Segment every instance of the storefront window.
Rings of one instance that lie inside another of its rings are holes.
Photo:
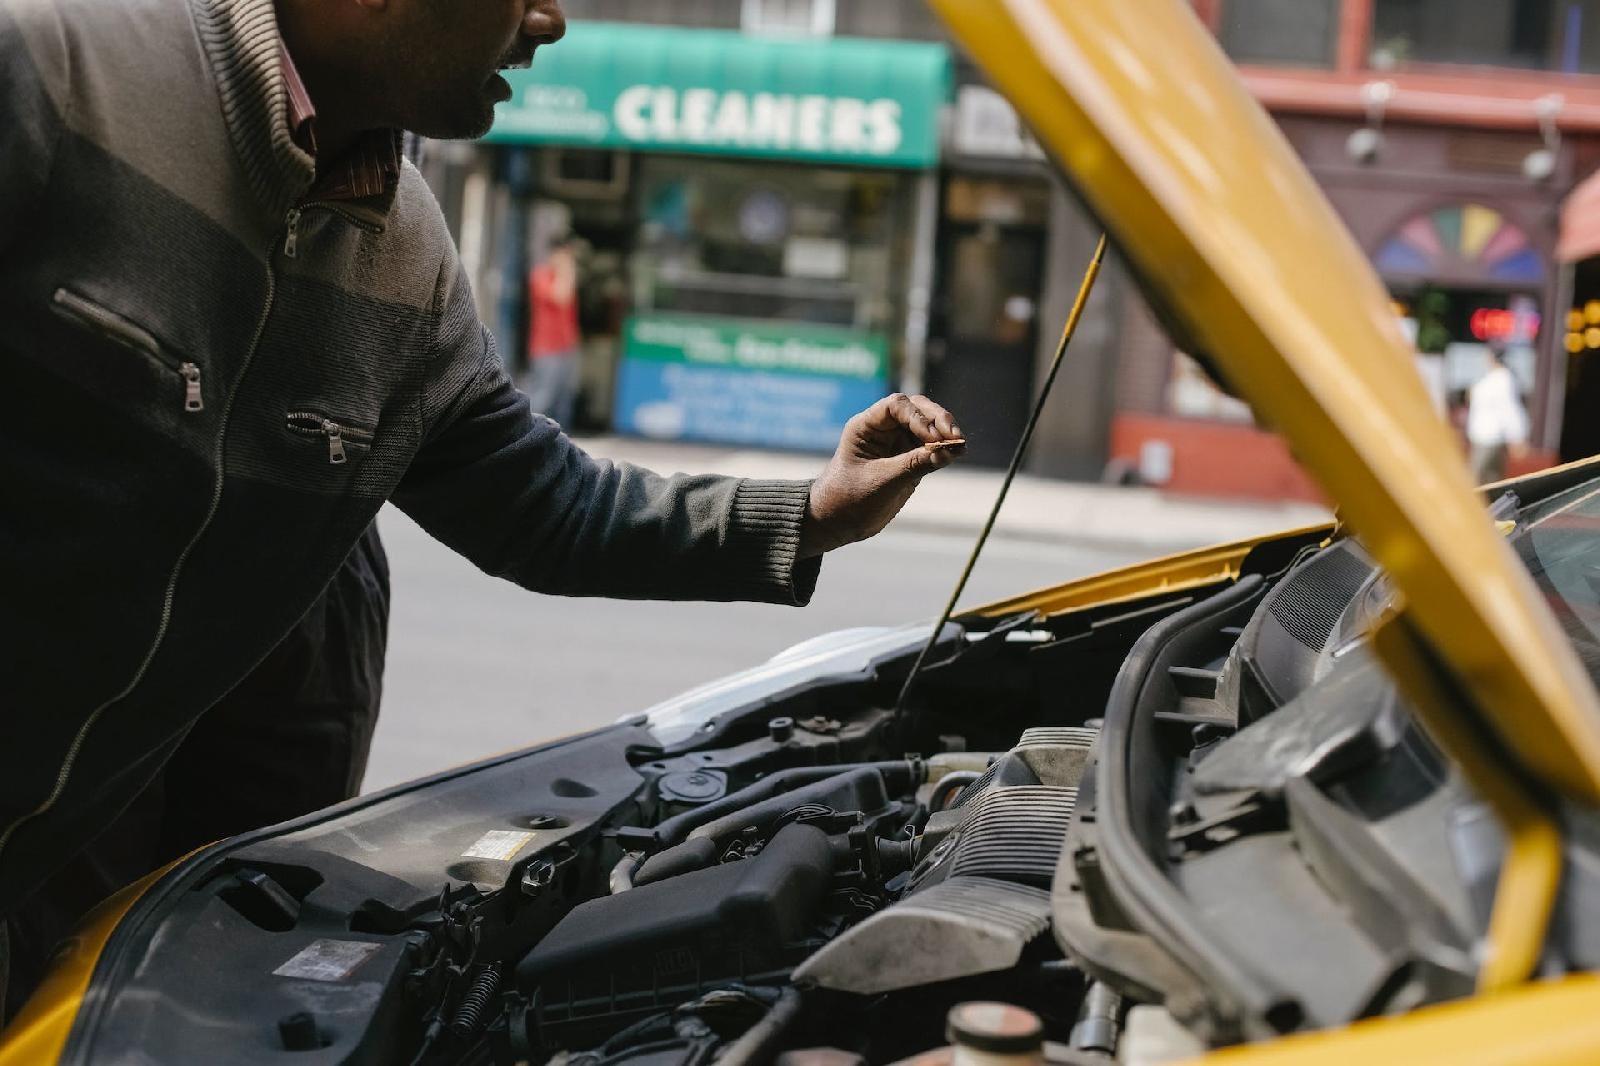
[[[1333,66],[1337,27],[1338,0],[1224,0],[1219,31],[1220,40],[1230,56],[1238,62],[1317,67]]]
[[[835,11],[834,0],[742,0],[741,21],[745,32],[826,36],[834,31]]]
[[[699,29],[716,28],[735,30],[740,28],[741,0],[676,0],[672,3],[662,3],[658,0],[561,0],[561,7],[570,24],[582,24],[598,22],[643,22],[689,26]]]
[[[902,178],[897,173],[658,157],[642,160],[639,211],[641,222],[634,277],[636,309],[829,324],[882,333],[894,330],[897,300],[890,285],[903,213]]]
[[[942,109],[951,96],[951,54],[942,43],[833,37],[835,0],[682,0],[673,20],[726,27],[730,19],[749,32],[578,19],[551,58],[507,77],[513,89],[485,140],[506,164],[504,178],[480,197],[486,253],[479,289],[496,312],[496,333],[514,363],[527,327],[531,272],[557,237],[575,236],[584,394],[577,422],[664,438],[831,450],[848,418],[889,391],[904,338],[923,336],[905,312],[909,263],[928,264],[934,235],[910,225],[914,204],[929,205],[939,156]],[[588,13],[646,7],[637,0],[583,0]]]
[[[1474,0],[1469,10],[1458,0],[1374,0],[1371,64],[1381,70],[1411,62],[1479,64],[1579,73],[1600,71],[1600,0]]]
[[[927,3],[920,2],[871,3],[856,2],[837,5],[835,32],[841,35],[894,38],[929,41],[943,41],[949,38],[943,24]]]

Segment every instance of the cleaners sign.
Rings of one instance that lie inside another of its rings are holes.
[[[885,337],[831,327],[655,313],[636,315],[626,322],[615,406],[615,423],[620,430],[648,437],[822,451],[833,451],[847,419],[888,393],[888,357]]]
[[[938,154],[938,111],[950,96],[950,58],[941,44],[833,38],[816,42],[766,39],[730,32],[628,24],[575,23],[563,41],[540,49],[530,70],[508,72],[515,96],[500,108],[488,141],[618,147],[909,167],[933,166]]]

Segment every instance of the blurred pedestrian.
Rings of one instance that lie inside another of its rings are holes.
[[[1528,417],[1521,401],[1519,386],[1513,373],[1505,362],[1503,349],[1492,344],[1489,348],[1491,362],[1489,370],[1468,390],[1467,430],[1472,470],[1476,483],[1481,485],[1501,480],[1506,476],[1509,459],[1522,455],[1529,436]]]
[[[578,318],[577,263],[573,238],[569,234],[554,241],[544,261],[531,269],[528,284],[531,316],[529,346],[529,365],[525,388],[533,409],[546,415],[562,426],[571,427],[578,387],[581,339]]]

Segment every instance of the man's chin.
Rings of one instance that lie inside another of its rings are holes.
[[[415,133],[434,140],[472,140],[483,136],[491,129],[495,118],[494,101],[488,98],[481,98],[470,106],[454,109],[449,113],[437,113],[413,124],[408,128]]]

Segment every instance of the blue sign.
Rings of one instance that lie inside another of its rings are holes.
[[[887,394],[887,347],[882,337],[814,326],[669,315],[643,315],[629,320],[617,384],[614,424],[621,431],[652,438],[832,452],[848,419]]]

